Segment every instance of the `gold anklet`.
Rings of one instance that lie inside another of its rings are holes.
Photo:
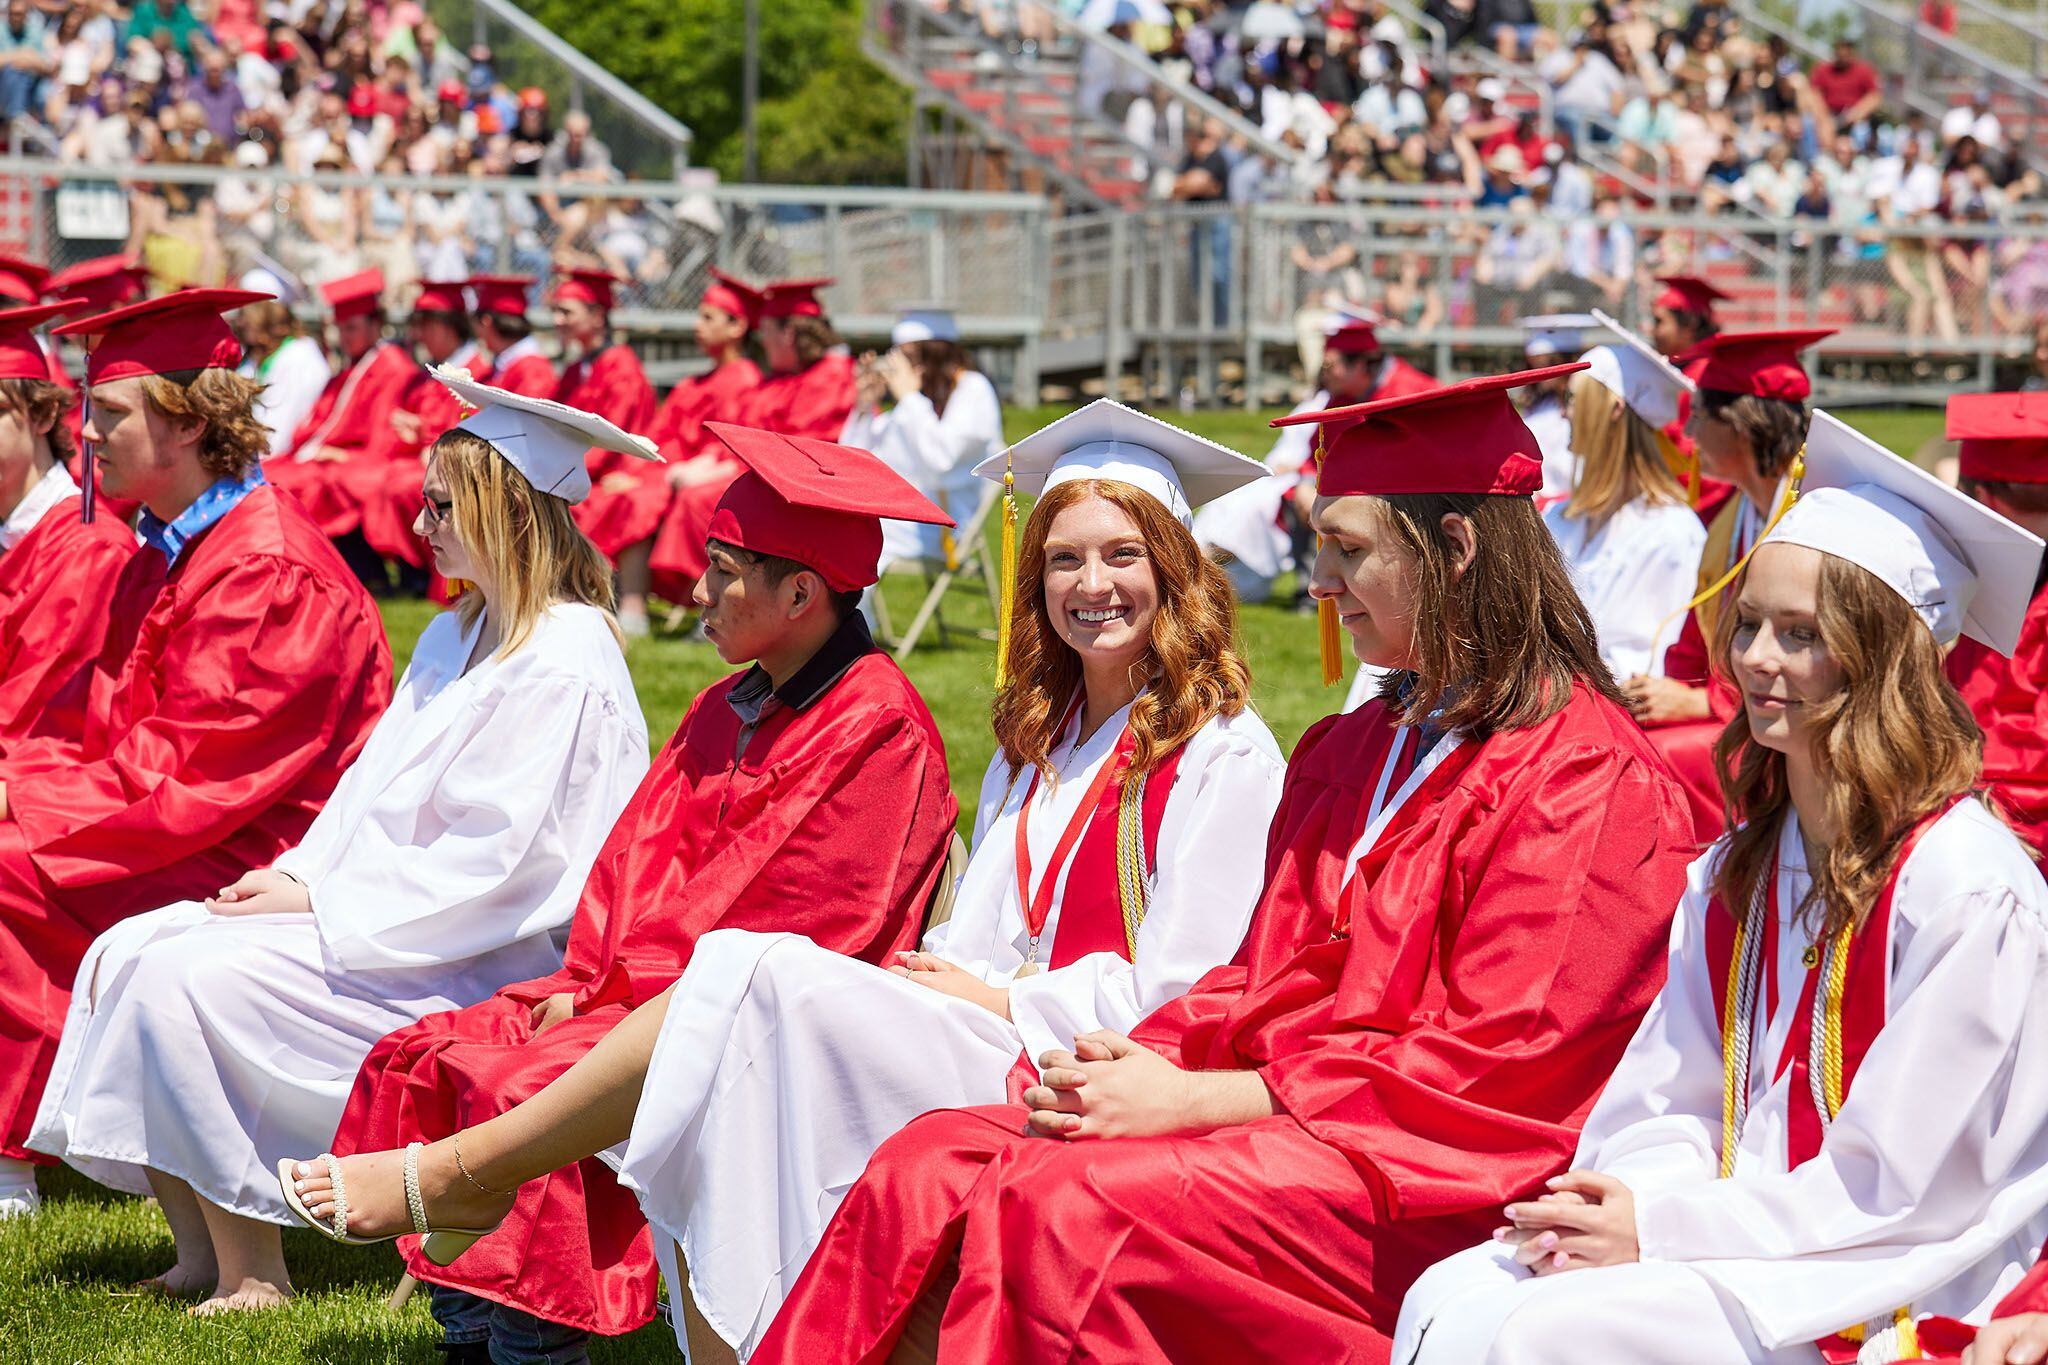
[[[460,1131],[451,1138],[456,1164],[460,1173],[470,1184],[483,1193],[496,1197],[503,1197],[516,1191],[504,1191],[493,1189],[479,1181],[468,1169],[460,1151]]]

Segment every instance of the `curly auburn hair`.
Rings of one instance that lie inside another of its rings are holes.
[[[216,478],[242,478],[268,451],[270,432],[254,415],[254,402],[264,386],[224,368],[207,368],[144,376],[142,382],[145,397],[160,414],[173,420],[199,420],[206,425],[198,449],[199,463]]]
[[[78,401],[77,393],[49,380],[19,378],[0,380],[0,407],[20,414],[32,429],[48,423],[48,430],[42,433],[57,463],[67,463],[75,452],[71,433],[61,419]]]
[[[1015,583],[1013,625],[1007,664],[1012,681],[992,703],[992,729],[1013,776],[1029,765],[1051,782],[1056,777],[1047,758],[1083,678],[1079,656],[1056,634],[1045,600],[1046,542],[1053,522],[1062,512],[1094,496],[1120,509],[1140,531],[1157,581],[1159,603],[1152,623],[1150,649],[1137,666],[1149,673],[1150,683],[1130,709],[1134,741],[1130,772],[1146,775],[1216,715],[1235,716],[1250,704],[1250,671],[1236,648],[1236,599],[1227,574],[1203,555],[1190,533],[1157,499],[1131,485],[1106,478],[1061,483],[1039,499],[1023,529]]]
[[[1898,859],[1904,839],[1918,822],[1978,785],[1982,766],[1982,732],[1943,672],[1943,651],[1932,632],[1901,597],[1867,570],[1833,555],[1822,555],[1816,615],[1822,642],[1846,676],[1838,692],[1805,705],[1813,760],[1838,835],[1812,874],[1811,890],[1798,913],[1825,936],[1863,923]],[[1773,872],[1778,842],[1791,805],[1784,754],[1755,742],[1745,715],[1738,711],[1716,743],[1714,758],[1730,834],[1714,875],[1714,891],[1724,905],[1739,915]],[[1737,582],[1734,610],[1723,611],[1715,632],[1714,666],[1726,677],[1741,616],[1740,591],[1755,569],[1754,563]]]
[[[1769,398],[1714,389],[1701,388],[1695,401],[1702,415],[1728,424],[1750,445],[1759,475],[1775,478],[1782,476],[1805,442],[1809,419],[1806,406],[1801,400]]]

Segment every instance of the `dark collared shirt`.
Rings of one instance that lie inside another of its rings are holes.
[[[817,702],[858,660],[876,649],[863,616],[857,611],[849,615],[821,647],[780,687],[776,687],[767,671],[756,662],[730,691],[726,699],[743,723],[736,743],[735,760],[742,756],[755,731],[779,708],[786,707],[801,712]]]

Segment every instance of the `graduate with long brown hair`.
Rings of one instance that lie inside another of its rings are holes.
[[[2048,890],[2019,841],[1980,797],[1981,733],[1942,672],[1942,651],[1962,633],[2002,651],[2016,640],[2043,543],[1821,412],[1808,442],[1803,492],[1762,542],[1724,608],[1715,643],[1743,706],[1717,746],[1735,826],[1695,865],[1671,931],[1667,982],[1588,1119],[1575,1167],[1538,1198],[1508,1204],[1495,1238],[1430,1271],[1409,1296],[1394,1357],[1432,1365],[1525,1365],[1585,1361],[1721,1365],[1917,1359],[1921,1319],[1933,1314],[1981,1322],[2048,1234]]]

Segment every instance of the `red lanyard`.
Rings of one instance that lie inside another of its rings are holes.
[[[1039,780],[1039,773],[1035,768],[1017,817],[1015,832],[1015,856],[1018,896],[1031,942],[1032,955],[1027,960],[1034,961],[1037,944],[1050,914],[1053,892],[1061,874],[1115,772],[1121,767],[1123,731],[1119,733],[1118,743],[1106,757],[1056,843],[1051,862],[1034,895],[1030,890],[1031,860],[1028,843],[1028,818]],[[1078,698],[1073,709],[1079,708]]]

